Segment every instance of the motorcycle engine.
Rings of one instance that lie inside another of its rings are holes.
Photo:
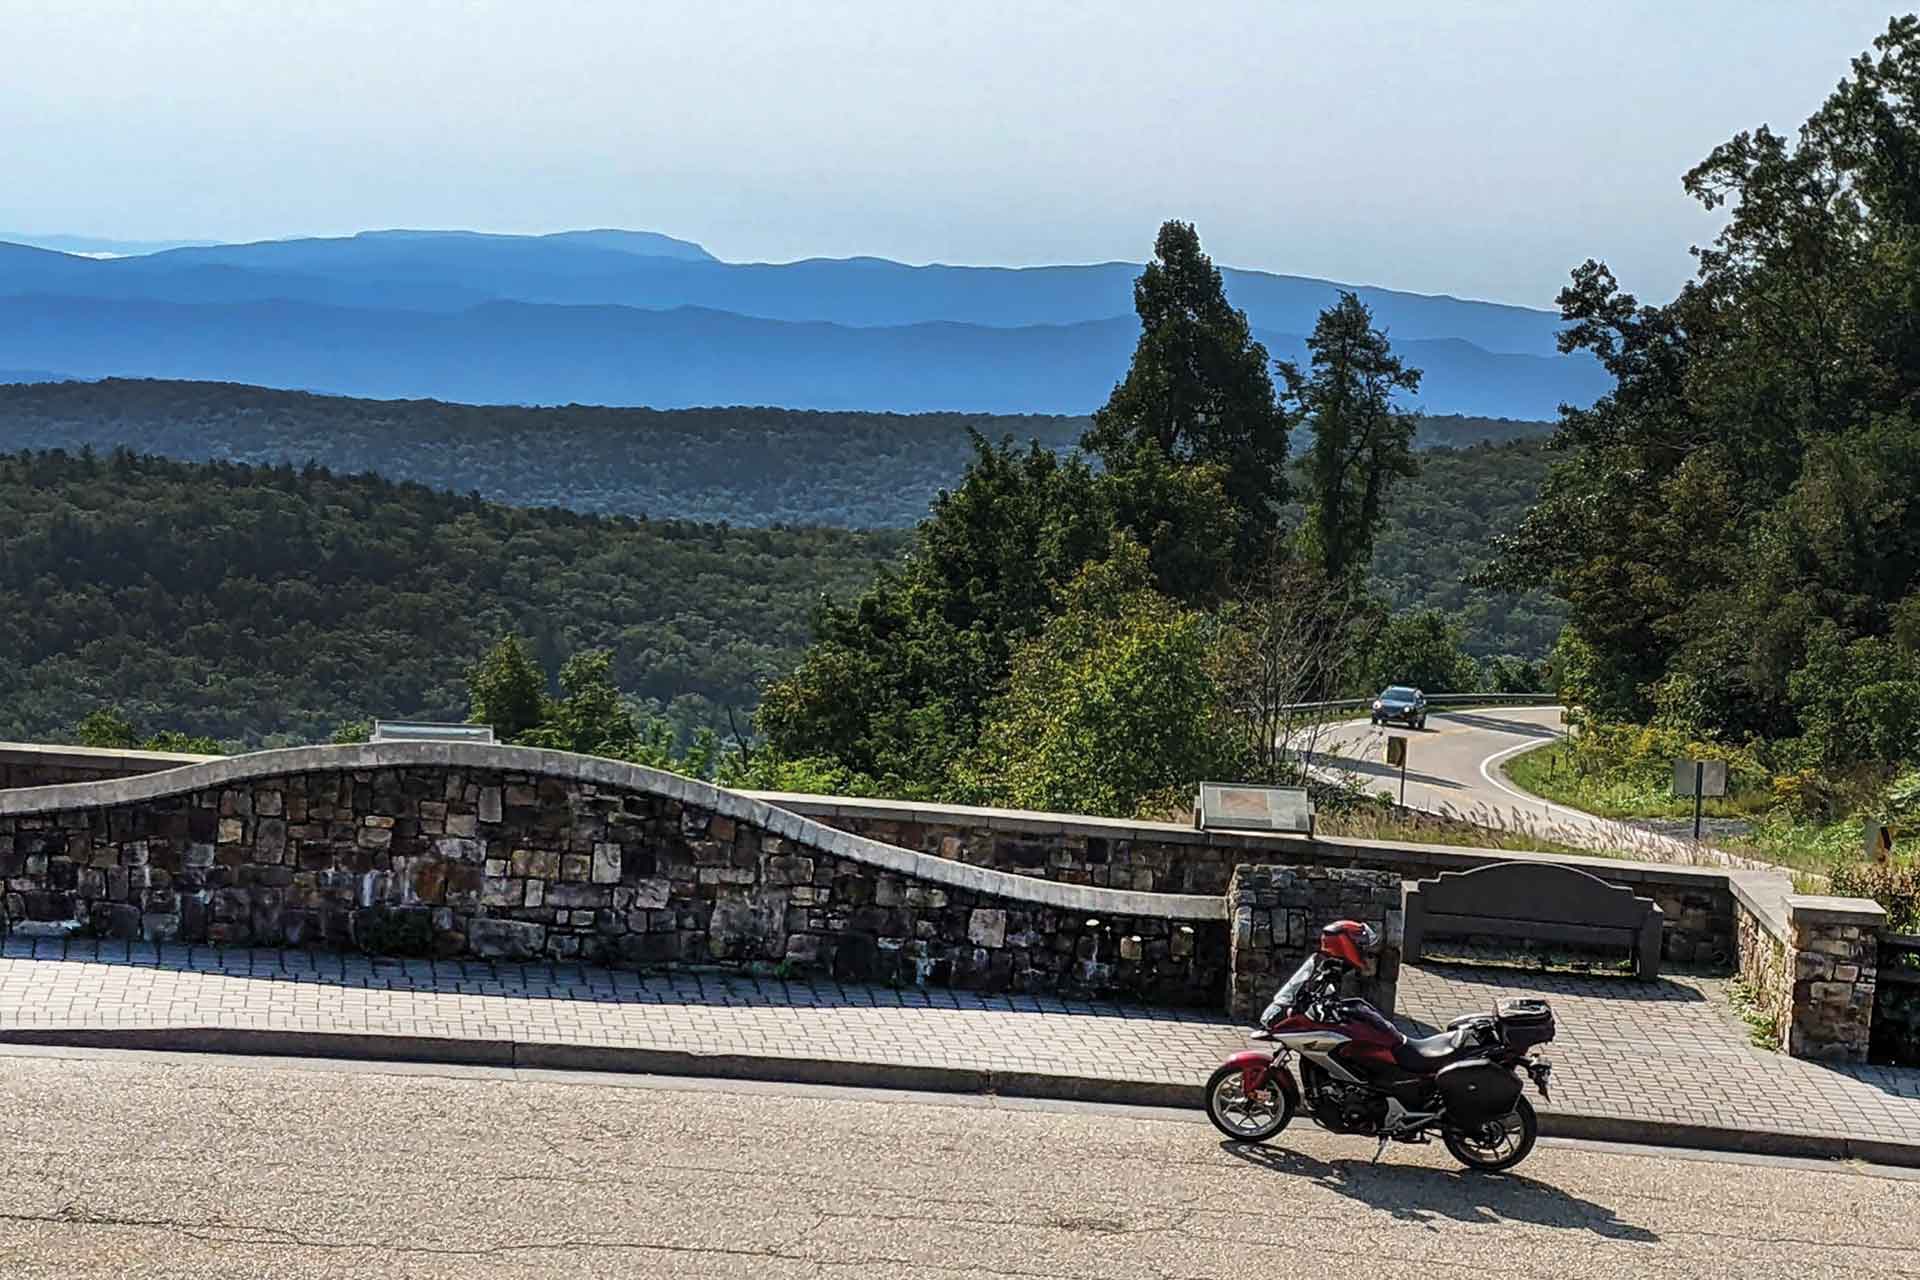
[[[1383,1095],[1362,1086],[1335,1081],[1320,1070],[1304,1072],[1306,1097],[1312,1118],[1324,1128],[1337,1133],[1372,1133],[1378,1131],[1386,1118],[1386,1101]]]

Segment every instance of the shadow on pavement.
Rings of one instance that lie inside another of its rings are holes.
[[[1611,1208],[1574,1196],[1542,1182],[1513,1174],[1490,1174],[1391,1164],[1393,1147],[1378,1165],[1359,1159],[1325,1162],[1296,1152],[1230,1141],[1219,1144],[1226,1153],[1247,1163],[1278,1174],[1310,1178],[1314,1184],[1408,1222],[1429,1223],[1437,1219],[1489,1226],[1510,1222],[1589,1232],[1605,1239],[1655,1243],[1660,1237],[1653,1231],[1621,1220]]]
[[[0,961],[19,960],[133,968],[251,980],[426,995],[479,995],[588,1004],[760,1008],[938,1009],[1001,1014],[1037,1014],[1189,1024],[1240,1034],[1246,1025],[1211,1008],[1133,1004],[1110,1000],[1024,993],[986,993],[933,984],[923,986],[839,980],[823,975],[783,977],[726,971],[612,968],[557,960],[411,959],[335,951],[130,942],[106,940],[0,938]]]
[[[1520,737],[1538,738],[1543,740],[1561,737],[1561,731],[1557,726],[1536,724],[1529,722],[1504,719],[1488,715],[1465,712],[1435,712],[1436,718],[1443,717],[1450,723],[1472,728],[1492,730]]]
[[[1429,958],[1414,966],[1423,976],[1447,983],[1450,995],[1458,983],[1456,1002],[1463,1007],[1396,1012],[1395,1019],[1412,1036],[1430,1035],[1444,1029],[1445,1021],[1467,1014],[1489,1012],[1495,1000],[1521,996],[1541,996],[1551,1002],[1564,997],[1588,1001],[1618,1002],[1623,1005],[1701,1005],[1709,1000],[1698,986],[1663,978],[1648,980],[1562,968],[1545,969],[1516,963],[1434,962]]]
[[[1829,1072],[1846,1080],[1870,1087],[1894,1098],[1913,1100],[1920,1100],[1920,1067],[1903,1066],[1878,1063],[1844,1063],[1823,1061],[1814,1059],[1800,1059],[1805,1065]]]
[[[1398,783],[1402,776],[1399,768],[1376,760],[1334,755],[1321,752],[1315,754],[1309,763],[1312,768],[1365,775]],[[1416,771],[1408,771],[1405,776],[1408,782],[1446,790],[1462,790],[1465,785],[1458,781]]]

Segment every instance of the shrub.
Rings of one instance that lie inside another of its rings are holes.
[[[1888,911],[1890,928],[1902,932],[1920,932],[1920,864],[1913,860],[1896,858],[1886,862],[1844,861],[1835,865],[1830,876],[1833,893],[1840,896],[1871,898]]]

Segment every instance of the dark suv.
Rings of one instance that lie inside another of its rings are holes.
[[[1392,686],[1381,692],[1372,703],[1371,722],[1376,725],[1392,722],[1404,722],[1410,729],[1424,730],[1427,714],[1427,702],[1421,690],[1404,686]]]

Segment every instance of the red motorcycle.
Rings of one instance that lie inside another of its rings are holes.
[[[1493,1014],[1457,1018],[1443,1033],[1411,1040],[1364,1000],[1340,997],[1342,982],[1349,973],[1364,972],[1379,944],[1373,928],[1355,921],[1338,921],[1322,929],[1318,948],[1281,987],[1250,1037],[1274,1047],[1237,1053],[1214,1073],[1207,1085],[1206,1106],[1212,1124],[1234,1141],[1262,1143],[1282,1132],[1303,1104],[1314,1121],[1330,1132],[1378,1137],[1377,1162],[1389,1141],[1425,1144],[1436,1131],[1452,1155],[1473,1170],[1498,1171],[1514,1167],[1531,1151],[1537,1138],[1538,1118],[1523,1093],[1522,1072],[1547,1099],[1550,1063],[1528,1056],[1531,1049],[1554,1039],[1552,1010],[1544,1000],[1500,1000]],[[1287,1064],[1297,1055],[1301,1066],[1298,1083]]]

